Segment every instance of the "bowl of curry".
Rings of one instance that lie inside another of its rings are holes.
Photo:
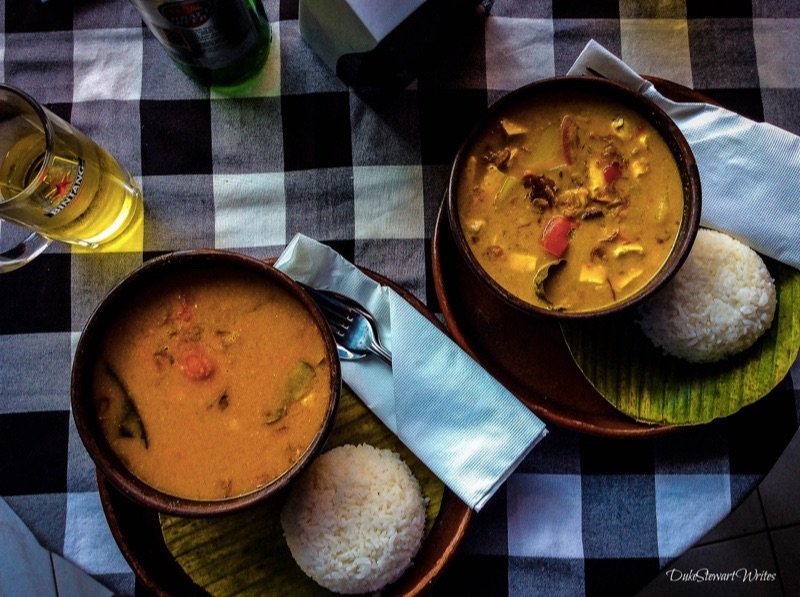
[[[148,261],[113,288],[89,318],[76,349],[71,380],[72,410],[78,433],[101,474],[128,497],[145,506],[171,515],[208,516],[240,510],[283,490],[319,453],[330,431],[340,395],[341,375],[334,340],[320,310],[302,288],[288,276],[259,260],[227,251],[200,250],[171,253]]]
[[[688,143],[670,117],[647,98],[607,80],[588,77],[559,77],[538,81],[507,94],[490,107],[460,147],[452,166],[446,200],[449,224],[459,255],[496,297],[526,313],[566,319],[578,319],[618,312],[639,302],[660,288],[685,261],[700,225],[701,189],[696,162]]]

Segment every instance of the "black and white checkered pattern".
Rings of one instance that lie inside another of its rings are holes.
[[[195,85],[173,65],[127,1],[79,2],[0,0],[0,77],[37,98],[108,148],[141,181],[146,207],[143,236],[125,252],[91,254],[56,244],[29,266],[0,277],[0,493],[47,548],[62,554],[122,594],[134,592],[134,577],[113,542],[100,506],[92,464],[79,440],[69,414],[69,372],[74,345],[93,308],[115,281],[152,255],[178,249],[214,246],[263,257],[276,255],[297,231],[332,245],[347,258],[390,277],[438,310],[430,274],[430,237],[455,149],[486,106],[509,90],[536,79],[565,73],[587,41],[593,37],[637,70],[694,87],[740,113],[800,133],[800,4],[789,0],[669,1],[496,0],[489,16],[466,42],[429,58],[417,81],[405,90],[389,93],[356,92],[340,83],[302,40],[297,27],[298,0],[266,1],[274,42],[262,74],[245,97],[229,97]],[[619,595],[634,593],[738,504],[770,468],[797,429],[800,367],[766,399],[727,420],[657,439],[634,442],[587,437],[555,427],[477,518],[458,554],[433,592],[444,594],[518,595],[597,594],[610,586]]]

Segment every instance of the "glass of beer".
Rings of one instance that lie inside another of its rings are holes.
[[[0,218],[30,230],[30,234],[16,246],[0,254],[0,273],[13,270],[27,263],[39,254],[54,240],[68,243],[91,249],[100,247],[122,235],[142,217],[143,202],[140,190],[133,178],[106,150],[22,91],[0,84]]]

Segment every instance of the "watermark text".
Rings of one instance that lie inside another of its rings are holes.
[[[765,570],[754,569],[741,568],[725,571],[713,571],[707,568],[691,569],[687,571],[675,568],[672,568],[665,571],[667,579],[672,582],[707,583],[705,582],[751,583],[774,582],[777,578],[777,573]]]

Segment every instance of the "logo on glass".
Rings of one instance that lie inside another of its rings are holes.
[[[79,192],[84,179],[85,163],[83,159],[78,159],[77,168],[75,178],[70,186],[67,173],[65,173],[59,182],[55,183],[56,197],[61,198],[54,208],[45,211],[47,217],[53,217],[65,209],[75,198]]]

